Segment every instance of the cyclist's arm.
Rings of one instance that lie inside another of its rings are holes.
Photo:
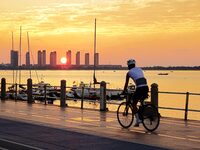
[[[126,81],[125,81],[123,93],[127,90],[128,85],[129,81],[129,77],[130,79],[128,72],[126,76]]]

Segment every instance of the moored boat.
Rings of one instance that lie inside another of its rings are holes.
[[[168,75],[170,73],[158,73],[158,75]]]

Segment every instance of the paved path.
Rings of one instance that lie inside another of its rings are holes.
[[[35,104],[29,105],[27,103],[19,102],[8,101],[4,102],[0,102],[0,150],[3,149],[2,144],[7,145],[18,144],[18,146],[29,147],[37,149],[41,148],[44,149],[133,149],[187,149],[200,149],[200,121],[191,121],[185,122],[182,120],[177,119],[161,118],[161,122],[159,127],[154,133],[148,133],[142,126],[138,128],[122,129],[118,124],[115,113],[107,112],[103,112],[91,110],[75,108],[68,108],[63,109],[59,107],[48,105]]]

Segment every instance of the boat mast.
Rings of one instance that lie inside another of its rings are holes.
[[[30,48],[29,35],[27,31],[27,35],[28,49],[28,57],[30,63]],[[30,80],[31,78],[31,65],[29,63],[29,68]]]
[[[27,31],[27,36],[28,38],[27,39],[28,39],[28,51],[29,51],[29,59],[30,59],[30,62],[31,62],[32,59],[32,65],[33,65],[33,69],[35,64],[34,57],[33,57],[33,54],[32,51],[30,49],[29,35]],[[38,83],[41,81],[39,80],[38,74],[36,69],[34,69],[35,71]],[[30,66],[30,79],[32,77],[32,74],[31,74],[31,66]],[[31,64],[31,63],[30,63]]]
[[[21,36],[22,32],[22,27],[20,25],[20,39],[19,48],[20,52],[19,57],[19,86],[21,83],[21,50],[22,52],[21,47],[22,47],[21,44],[21,38],[22,34]]]
[[[96,72],[96,56],[95,58],[96,50],[96,19],[95,17],[95,22],[94,35],[94,70],[93,77],[94,83],[94,87],[95,89],[95,85],[97,81],[96,80],[95,74]]]
[[[14,50],[14,43],[13,30],[12,33],[12,50]],[[14,66],[13,69],[13,86],[15,81],[14,76],[15,76],[14,71]]]
[[[13,31],[12,32],[12,50],[14,50],[14,42]]]

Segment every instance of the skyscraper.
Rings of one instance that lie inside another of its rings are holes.
[[[76,54],[76,64],[77,66],[80,65],[80,52],[79,50]]]
[[[46,50],[43,50],[42,53],[42,66],[46,66]]]
[[[12,50],[11,51],[11,66],[16,67],[18,66],[18,51]]]
[[[67,61],[67,65],[70,66],[71,64],[71,50],[68,50],[66,55]]]
[[[46,64],[46,50],[41,51],[40,49],[38,52],[38,66],[45,66]]]
[[[50,52],[50,65],[52,66],[56,66],[57,64],[57,55],[55,50],[54,52]]]
[[[38,52],[38,66],[42,66],[42,51],[40,49]]]
[[[85,53],[85,65],[88,66],[89,66],[89,53]]]
[[[94,59],[95,66],[97,66],[99,65],[99,53],[95,53],[95,58],[94,56],[95,60]]]
[[[30,53],[28,52],[26,52],[26,66],[30,66]]]

